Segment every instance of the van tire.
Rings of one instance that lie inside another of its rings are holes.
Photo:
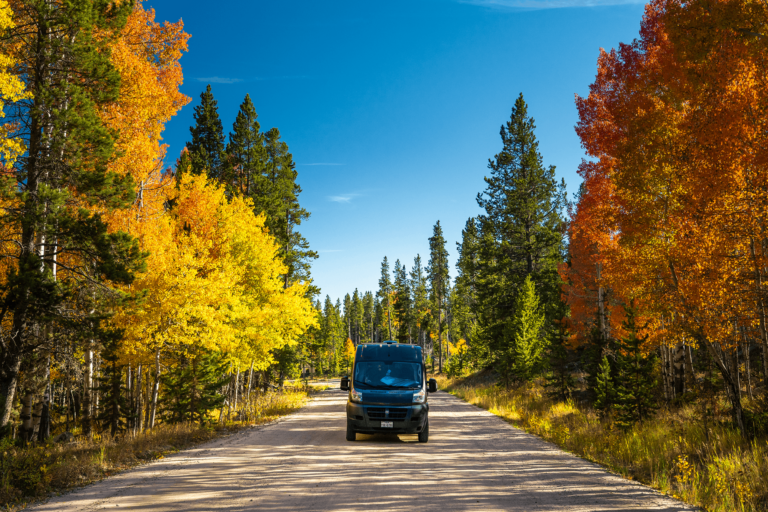
[[[428,442],[429,434],[429,429],[428,418],[425,422],[425,423],[424,427],[422,431],[418,433],[418,441],[421,443],[426,443]]]
[[[356,433],[352,426],[350,421],[348,419],[347,423],[346,438],[347,441],[356,441]]]

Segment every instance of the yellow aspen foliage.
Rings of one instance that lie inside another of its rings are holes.
[[[154,224],[154,236],[147,236],[145,247],[151,254],[147,270],[133,285],[147,294],[140,303],[117,314],[113,321],[126,330],[126,356],[147,360],[158,350],[180,353],[199,348],[221,352],[237,367],[245,368],[253,359],[255,369],[263,370],[272,362],[271,351],[293,343],[311,326],[316,325],[316,312],[306,296],[306,284],[298,284],[285,289],[280,277],[287,270],[278,256],[278,246],[265,228],[263,215],[255,216],[250,200],[237,197],[228,200],[223,188],[208,181],[206,177],[186,174],[180,177],[170,213]]]

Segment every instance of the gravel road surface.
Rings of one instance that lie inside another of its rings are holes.
[[[361,436],[354,442],[345,441],[345,392],[331,389],[316,396],[304,409],[274,424],[223,438],[127,472],[41,504],[28,510],[65,512],[107,510],[154,512],[175,511],[437,511],[442,512],[472,510],[563,511],[695,510],[648,488],[621,478],[519,430],[491,414],[443,392],[430,395],[430,439],[428,444],[418,444],[416,436]]]

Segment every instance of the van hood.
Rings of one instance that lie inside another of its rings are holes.
[[[409,404],[413,403],[413,394],[420,390],[376,390],[366,389],[364,390],[359,390],[362,394],[362,401],[366,403],[377,404]]]

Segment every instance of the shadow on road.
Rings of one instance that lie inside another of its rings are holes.
[[[423,511],[504,510],[527,511],[572,511],[687,510],[684,506],[649,489],[610,474],[599,467],[565,453],[535,437],[519,431],[494,416],[442,392],[430,396],[430,443],[419,443],[415,435],[358,435],[358,442],[345,441],[345,393],[332,389],[317,396],[306,408],[275,425],[219,441],[95,485],[35,509],[63,511],[109,508],[141,512],[226,510],[231,511],[265,510],[272,511]]]

